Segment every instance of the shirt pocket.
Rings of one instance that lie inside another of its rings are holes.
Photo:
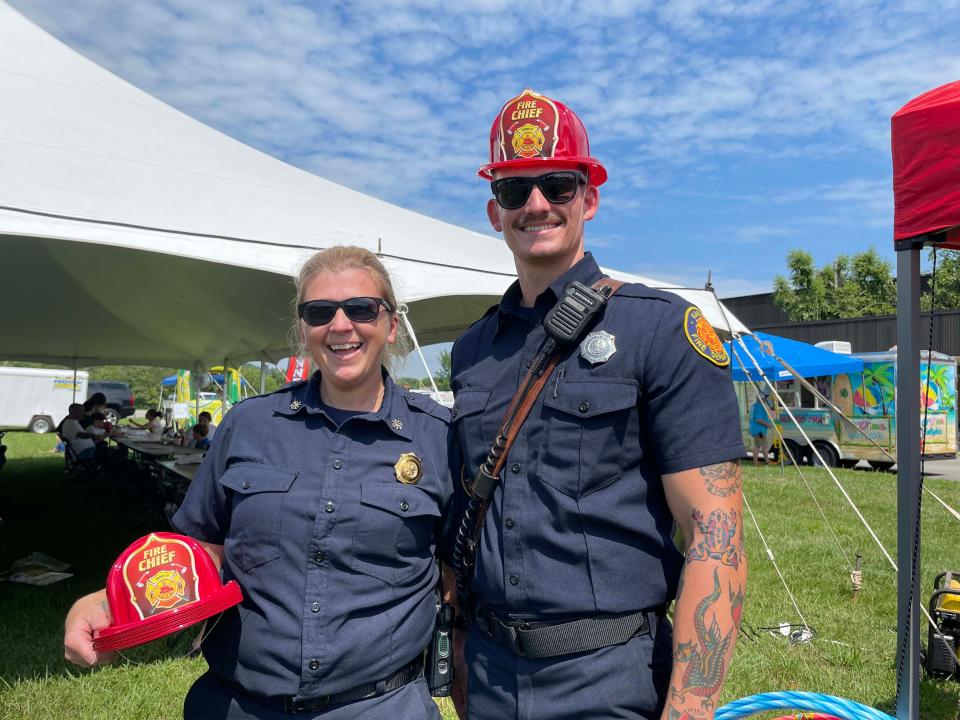
[[[426,492],[414,486],[371,482],[360,483],[361,500],[359,521],[353,540],[350,564],[353,569],[395,585],[428,570],[434,556],[434,534],[441,512],[437,501]]]
[[[456,393],[454,405],[451,412],[451,420],[457,440],[465,455],[474,455],[487,452],[490,444],[486,439],[488,434],[483,427],[484,411],[488,404],[492,389],[471,387],[462,389]]]
[[[638,463],[642,455],[639,433],[638,382],[633,379],[604,378],[595,380],[581,380],[560,382],[555,398],[552,391],[547,392],[543,404],[543,419],[546,427],[538,458],[537,475],[545,483],[574,498],[579,498],[607,486],[620,477],[625,469]]]
[[[298,472],[256,463],[238,463],[229,467],[218,481],[233,496],[229,531],[225,540],[225,553],[239,558],[241,567],[246,571],[280,557],[280,535],[284,504],[289,490],[297,476]]]

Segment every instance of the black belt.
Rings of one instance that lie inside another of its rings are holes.
[[[330,706],[334,706],[365,699],[377,697],[403,686],[420,676],[423,669],[423,660],[422,655],[418,655],[415,659],[383,680],[368,683],[334,694],[309,698],[296,699],[296,696],[284,696],[280,698],[282,708],[285,712],[294,713],[305,711],[318,711]]]
[[[477,613],[477,625],[484,634],[517,655],[534,659],[553,657],[594,650],[623,643],[637,635],[651,633],[650,615],[662,616],[662,610],[647,610],[612,616],[599,616],[552,624],[504,621],[482,607]]]

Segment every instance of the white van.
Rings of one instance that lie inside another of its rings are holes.
[[[87,396],[88,372],[62,369],[49,369],[0,366],[0,428],[21,430],[26,429],[36,433],[46,433],[54,430],[59,422],[66,416],[70,404],[76,402],[83,403]]]

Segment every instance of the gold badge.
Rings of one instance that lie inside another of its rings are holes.
[[[413,453],[402,453],[394,467],[397,480],[404,484],[416,484],[422,474],[422,462],[420,458]]]

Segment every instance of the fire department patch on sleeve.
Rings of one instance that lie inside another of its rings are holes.
[[[698,353],[720,367],[725,367],[729,365],[730,359],[722,343],[713,328],[697,307],[692,306],[685,312],[684,325],[684,332],[689,342]]]

